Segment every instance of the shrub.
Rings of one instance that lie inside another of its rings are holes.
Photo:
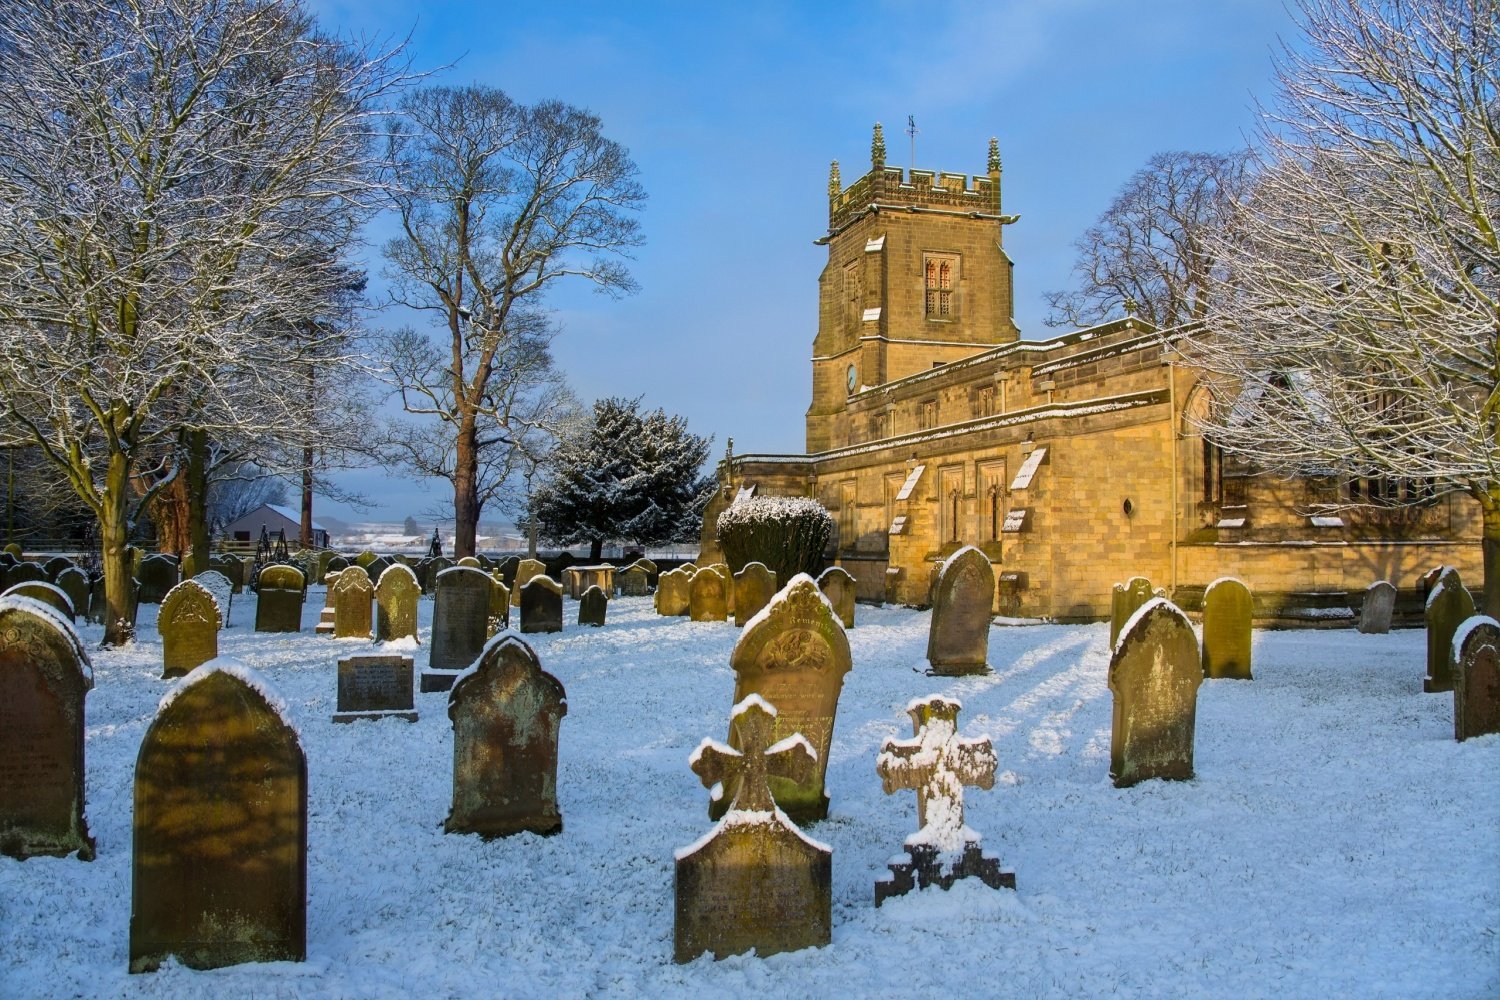
[[[776,573],[779,584],[783,585],[798,572],[816,576],[825,567],[824,551],[834,529],[834,517],[814,499],[790,497],[747,497],[734,503],[717,518],[718,539],[732,572],[737,572],[750,562],[759,561]]]

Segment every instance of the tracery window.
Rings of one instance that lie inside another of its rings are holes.
[[[925,313],[927,318],[944,320],[955,318],[957,313],[957,302],[955,296],[958,280],[959,257],[952,254],[926,254],[924,258]]]

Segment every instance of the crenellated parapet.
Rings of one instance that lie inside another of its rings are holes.
[[[829,191],[829,229],[834,233],[871,208],[919,211],[938,211],[1001,217],[1001,170],[997,141],[991,138],[987,156],[988,175],[978,175],[921,169],[906,169],[885,163],[885,146],[881,126],[877,123],[872,144],[872,166],[869,172],[845,188],[839,187],[837,169],[831,172]]]

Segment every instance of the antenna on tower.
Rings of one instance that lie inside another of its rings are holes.
[[[906,131],[910,138],[912,169],[916,168],[915,144],[916,136],[919,130],[915,124],[914,115],[908,114],[908,125]]]

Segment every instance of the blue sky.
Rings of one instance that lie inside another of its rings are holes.
[[[563,287],[549,299],[564,327],[554,351],[580,399],[623,394],[686,416],[693,431],[714,436],[715,455],[732,435],[738,451],[801,452],[816,320],[816,282],[827,252],[811,243],[826,228],[828,161],[838,159],[847,184],[868,170],[871,126],[885,123],[890,163],[910,166],[907,114],[917,120],[917,167],[982,173],[988,138],[999,137],[1005,210],[1022,216],[1004,235],[1016,268],[1016,319],[1025,338],[1046,336],[1044,292],[1069,286],[1073,242],[1152,153],[1170,149],[1222,151],[1242,146],[1254,123],[1252,100],[1271,96],[1272,53],[1296,28],[1277,0],[999,0],[987,3],[537,4],[313,0],[323,26],[342,33],[411,36],[408,52],[416,69],[435,71],[433,82],[495,85],[522,102],[554,97],[599,113],[607,134],[630,149],[650,198],[641,216],[647,240],[632,265],[642,291],[622,301]],[[341,518],[398,520],[444,499],[442,483],[414,484],[381,470],[347,474],[342,479],[378,503],[365,515],[325,500],[317,510]],[[374,324],[401,322],[376,314]]]

